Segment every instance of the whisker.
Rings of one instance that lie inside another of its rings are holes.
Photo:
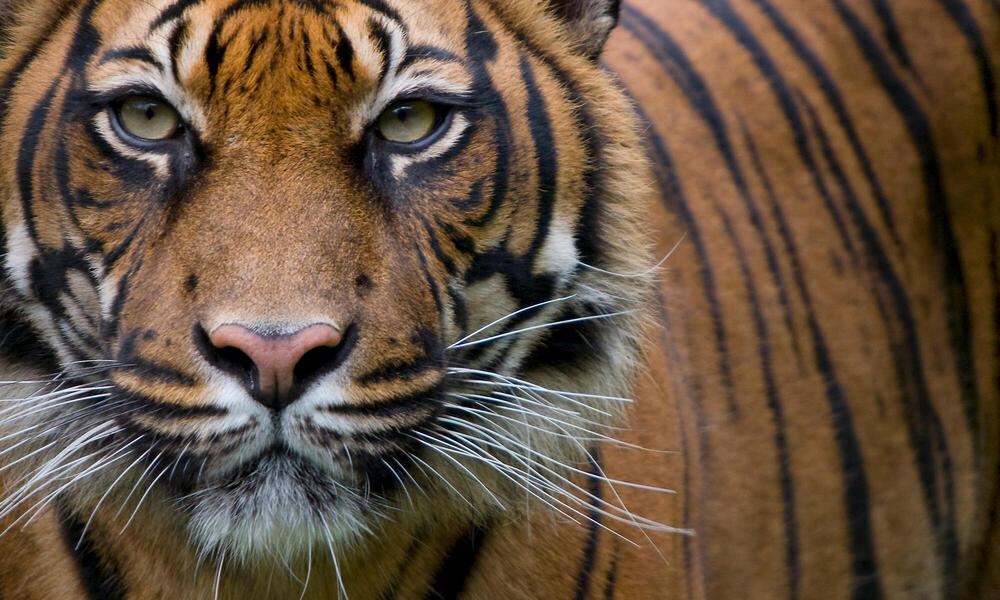
[[[589,441],[600,441],[628,447],[628,443],[606,435],[598,433],[581,426],[545,416],[526,410],[520,410],[511,406],[498,406],[499,409],[514,412],[525,417],[531,416],[553,424],[561,430],[557,432],[531,423],[524,419],[517,419],[488,410],[476,409],[469,406],[465,406],[452,403],[445,403],[446,407],[466,412],[485,419],[498,418],[544,434],[579,442],[582,438],[566,431],[562,426],[576,429],[593,436]]]
[[[470,374],[486,376],[502,380],[510,387],[527,389],[564,395],[572,397],[577,397],[598,399],[629,403],[633,402],[633,399],[619,396],[601,395],[589,393],[573,392],[562,390],[553,390],[532,382],[515,377],[481,370],[456,367],[449,367],[447,372],[458,374]],[[488,383],[483,380],[469,379],[463,379],[460,381],[479,382]]]
[[[445,417],[441,419],[442,422],[480,430],[499,437],[505,441],[523,449],[544,461],[574,473],[590,478],[634,488],[661,493],[676,494],[675,490],[663,488],[614,479],[608,479],[602,478],[590,472],[561,462],[545,454],[524,445],[514,438],[504,435],[498,431],[465,421]],[[542,466],[547,470],[550,468]],[[581,491],[586,491],[580,488]]]
[[[594,512],[616,520],[634,524],[624,519],[585,502],[553,482],[532,473],[518,470],[521,474],[528,477],[530,492],[544,495],[550,501],[541,500],[547,505],[578,524],[581,523],[554,506],[552,502],[577,515],[583,519],[633,545],[638,546],[633,540],[610,528],[593,517],[572,506],[549,492],[553,492],[567,499],[577,503]],[[508,469],[516,469],[510,465],[504,465]],[[497,467],[490,461],[486,461],[492,466]],[[513,480],[516,484],[520,483]]]
[[[538,303],[519,309],[491,322],[468,334],[450,345],[445,349],[450,350],[460,347],[462,343],[480,333],[506,320],[530,310],[538,308],[555,303],[569,300],[577,296],[573,294],[568,296],[553,299]]]
[[[307,571],[305,580],[302,591],[300,595],[299,600],[303,600],[306,594],[311,576],[312,564],[312,547],[310,544],[307,548]]]
[[[448,479],[422,459],[414,454],[411,458],[420,463],[428,469],[444,482],[446,486],[450,488],[458,497],[466,503],[469,507],[478,512],[475,506],[456,488],[452,484]]]
[[[152,450],[152,448],[148,448],[115,478],[101,497],[90,514],[81,534],[81,536],[77,543],[77,549],[82,541],[93,519],[104,501],[121,480],[130,472],[133,467],[141,462]],[[141,440],[144,436],[140,435],[126,446],[125,449]]]
[[[142,495],[137,503],[135,508],[127,521],[120,531],[119,535],[123,534],[127,528],[131,523],[137,514],[142,504],[161,477],[166,473],[170,466],[168,464],[152,481],[147,487],[147,491]]]
[[[157,456],[152,459],[147,467],[139,476],[128,494],[122,502],[114,517],[116,519],[121,515],[131,498],[143,480],[147,475],[156,465],[163,453],[162,450]]]
[[[221,575],[223,567],[224,562],[226,557],[226,550],[223,550],[221,554],[215,580],[214,593],[213,600],[218,600],[221,581]]]
[[[321,513],[319,516],[324,526],[324,531],[328,548],[333,566],[335,576],[337,580],[338,588],[338,598],[343,595],[344,600],[349,600],[349,598],[342,577],[340,568],[333,547],[330,530],[329,526],[324,516]]]
[[[495,335],[473,341],[460,344],[455,344],[449,347],[449,349],[458,349],[468,347],[535,330],[586,321],[606,319],[627,314],[633,314],[635,310],[626,310],[609,313],[579,317],[526,327]]]
[[[644,271],[633,274],[622,274],[606,270],[578,261],[578,264],[588,269],[608,275],[624,278],[643,278],[657,271],[672,255],[686,238],[687,234],[686,231],[669,251],[655,264]]]
[[[504,508],[504,504],[485,484],[482,480],[470,471],[465,465],[446,454],[441,454],[470,476],[476,483],[480,485],[497,505],[499,507]],[[418,431],[415,432],[416,436],[427,439],[432,440],[427,434]],[[440,452],[440,449],[436,446],[432,444],[428,444],[427,447]]]

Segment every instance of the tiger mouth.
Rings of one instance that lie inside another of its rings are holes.
[[[202,477],[196,476],[183,487],[192,490],[212,490],[229,495],[250,497],[266,488],[292,487],[316,495],[314,505],[329,504],[339,496],[354,495],[362,488],[368,493],[383,497],[389,495],[400,483],[396,469],[410,462],[418,449],[413,442],[412,428],[396,431],[367,434],[352,440],[344,438],[332,440],[339,447],[333,451],[327,450],[318,452],[315,445],[289,441],[283,436],[274,436],[251,456],[246,456]],[[312,431],[312,435],[320,435],[319,431]]]
[[[252,495],[268,485],[274,486],[279,477],[288,480],[283,484],[293,483],[299,488],[307,490],[315,494],[326,495],[328,501],[335,501],[339,485],[332,475],[319,468],[309,460],[283,443],[275,443],[257,456],[243,463],[224,475],[210,487],[227,494],[236,495]]]

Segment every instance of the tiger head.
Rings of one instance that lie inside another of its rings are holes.
[[[488,511],[532,490],[557,495],[627,394],[649,282],[641,272],[650,264],[641,222],[648,183],[628,100],[594,60],[615,20],[616,1],[296,0],[62,0],[17,4],[8,36],[16,41],[0,66],[0,203],[5,247],[2,303],[35,332],[18,352],[61,372],[6,421],[5,434],[37,426],[27,449],[43,448],[25,464],[39,472],[66,469],[82,475],[63,494],[80,510],[98,507],[108,494],[139,510],[135,485],[161,499],[148,502],[179,516],[197,545],[250,554],[280,545],[359,535],[388,511],[422,513],[401,499],[420,489],[439,512]]]

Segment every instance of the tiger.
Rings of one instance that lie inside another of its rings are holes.
[[[995,62],[1000,53],[1000,3],[984,0],[2,0],[0,10],[0,594],[3,600],[304,599],[990,599],[1000,597],[1000,131]]]

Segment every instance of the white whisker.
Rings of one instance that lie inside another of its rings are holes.
[[[538,303],[519,309],[491,322],[468,334],[462,338],[456,341],[447,347],[448,351],[459,347],[465,342],[476,335],[504,321],[524,312],[551,304],[569,300],[577,296],[573,294],[568,296],[553,299]]]
[[[481,479],[474,474],[464,465],[461,462],[446,454],[441,454],[446,458],[457,466],[471,477],[479,486],[483,488],[486,492],[497,505],[498,507],[503,508],[504,504],[494,493]],[[428,440],[433,441],[433,438],[424,433],[417,431],[415,435]],[[440,450],[435,444],[426,444],[429,448],[440,451]]]
[[[530,331],[558,326],[585,321],[607,319],[628,314],[632,314],[636,311],[630,310],[614,312],[573,318],[521,328],[469,342],[451,345],[448,349],[458,349],[472,346],[515,335],[523,334]]]
[[[633,274],[622,274],[606,270],[578,261],[578,264],[588,269],[608,275],[623,278],[644,278],[657,271],[672,255],[686,238],[687,234],[686,231],[669,251],[655,264],[644,271]]]

